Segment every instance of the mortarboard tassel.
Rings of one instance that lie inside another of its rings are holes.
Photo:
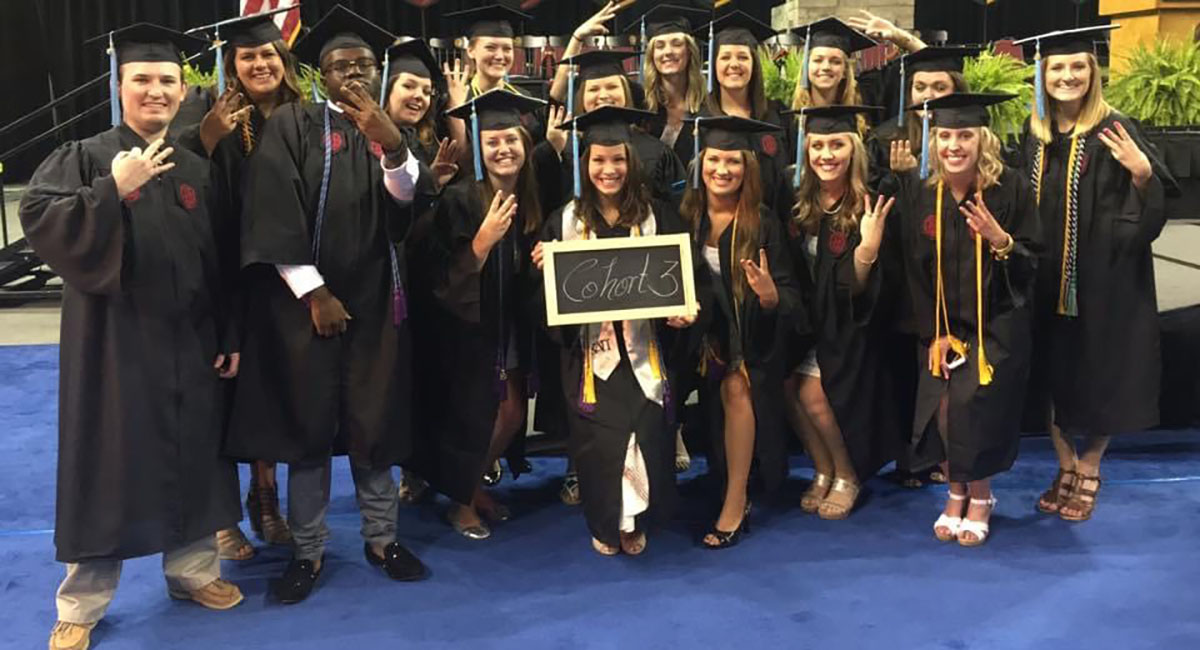
[[[388,84],[390,73],[390,51],[384,54],[385,57],[382,70],[382,81],[379,101],[379,105],[386,108],[387,104],[387,98]]]
[[[225,77],[223,61],[223,44],[220,34],[220,28],[218,25],[215,29],[215,56],[216,78],[216,86],[218,96],[225,92]]]
[[[698,116],[694,119],[693,132],[693,187],[697,189],[700,187],[700,173],[702,162],[700,159],[700,122],[702,118]]]
[[[475,170],[475,181],[483,181],[483,170],[481,150],[479,121],[476,106],[476,102],[472,100],[472,109],[471,116],[473,159]]]
[[[929,158],[930,154],[930,129],[931,113],[927,107],[928,101],[923,104],[926,108],[923,110],[922,123],[922,148],[920,166],[920,178],[923,180],[927,179],[930,171],[929,166],[930,162]]]
[[[906,56],[902,56],[900,60],[900,97],[898,113],[898,126],[903,128],[905,117],[905,108],[909,102],[906,96],[906,77],[905,60]]]
[[[811,26],[808,26],[806,33],[805,42],[802,57],[801,88],[806,90],[810,87],[809,78],[809,64],[811,33]]]
[[[801,183],[806,165],[804,141],[805,139],[805,124],[806,120],[805,116],[802,112],[797,114],[798,121],[795,171],[793,180],[794,188],[798,189]]]
[[[1035,42],[1035,78],[1034,82],[1035,88],[1035,114],[1038,119],[1044,119],[1046,115],[1044,77],[1040,47],[1040,40]]]
[[[122,117],[119,93],[119,78],[117,54],[113,41],[112,31],[109,34],[109,53],[110,59],[109,63],[110,77],[109,81],[111,126],[115,127],[120,125],[122,121]]]
[[[714,90],[715,68],[715,62],[716,44],[714,38],[714,32],[713,23],[709,22],[708,45],[708,64],[707,87],[707,91],[710,95]]]
[[[992,382],[993,374],[993,368],[988,361],[984,349],[983,292],[982,283],[983,271],[982,267],[983,263],[982,237],[979,233],[975,233],[975,273],[977,316],[977,333],[979,385],[986,386]]]
[[[645,16],[643,16],[640,21],[640,41],[638,51],[638,56],[637,63],[639,72],[643,70],[645,55],[647,50],[646,37],[647,39],[646,28],[646,23]]]
[[[573,123],[571,133],[572,159],[573,163],[573,192],[576,199],[581,198],[582,185],[581,180],[580,145],[577,126]]]

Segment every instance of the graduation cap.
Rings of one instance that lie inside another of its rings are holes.
[[[514,38],[515,34],[513,24],[521,25],[531,19],[530,15],[501,4],[492,4],[476,8],[444,14],[444,18],[457,22],[465,26],[464,32],[469,39],[482,36]]]
[[[662,4],[653,0],[646,0],[635,5],[635,11],[642,12],[632,25],[623,31],[627,33],[634,32],[640,35],[641,47],[644,52],[648,40],[662,35],[678,33],[691,34],[697,25],[702,23],[712,15],[712,1],[697,0],[688,6],[676,4]]]
[[[380,105],[386,106],[387,93],[392,80],[401,73],[408,73],[423,79],[430,79],[436,87],[444,84],[444,76],[432,52],[423,40],[414,38],[397,44],[391,47],[386,51],[384,59],[384,81],[381,92]]]
[[[1036,117],[1046,117],[1044,78],[1041,63],[1042,58],[1046,56],[1086,53],[1095,53],[1094,41],[1103,38],[1110,31],[1119,28],[1120,24],[1115,24],[1056,31],[1016,41],[1012,44],[1022,46],[1032,43],[1034,47],[1033,61],[1035,69],[1035,102],[1034,111]]]
[[[862,114],[883,112],[883,107],[860,105],[831,105],[819,107],[805,107],[795,111],[782,111],[781,115],[793,114],[799,118],[798,125],[794,185],[799,186],[804,171],[804,148],[805,134],[829,135],[858,132],[858,116]]]
[[[715,54],[721,45],[743,45],[753,49],[758,47],[760,43],[776,35],[776,31],[770,26],[739,10],[734,10],[719,17],[693,32],[702,36],[706,31],[709,44],[708,55],[708,65],[707,92],[712,93],[715,81]]]
[[[755,147],[750,138],[755,134],[783,130],[780,126],[766,122],[734,116],[717,116],[713,117],[685,117],[684,122],[693,122],[693,159],[695,163],[693,179],[693,187],[699,187],[700,179],[700,152],[702,148],[711,148],[723,151],[754,151]]]
[[[877,43],[836,17],[827,17],[806,25],[794,28],[790,31],[803,37],[805,43],[802,57],[801,87],[807,89],[809,85],[808,75],[809,55],[813,47],[828,47],[840,50],[847,55],[873,46]]]
[[[254,48],[283,39],[281,31],[275,23],[272,13],[260,14],[233,19],[212,25],[214,37],[217,83],[218,92],[225,89],[225,79],[223,59],[223,49],[225,45],[247,48]]]
[[[632,136],[630,126],[657,117],[653,112],[609,105],[601,107],[564,123],[557,128],[564,130],[570,130],[572,137],[573,178],[575,198],[580,198],[582,189],[581,178],[580,149],[590,144],[613,145],[632,142]],[[579,132],[583,133],[582,144],[579,137]]]
[[[1018,97],[1014,94],[956,93],[910,106],[905,110],[916,111],[923,111],[922,146],[920,173],[922,179],[928,178],[929,170],[929,131],[931,126],[957,129],[989,126],[991,121],[988,107]]]
[[[471,134],[475,169],[475,180],[483,180],[483,170],[480,143],[480,131],[501,130],[522,126],[521,116],[547,106],[547,102],[498,88],[482,94],[445,112],[447,116],[470,121]]]
[[[107,42],[108,47],[110,80],[109,85],[111,106],[110,113],[112,126],[119,126],[122,120],[119,96],[119,66],[130,62],[170,62],[182,65],[184,54],[199,52],[209,44],[205,41],[162,26],[147,23],[136,23],[88,40],[86,43]]]
[[[978,56],[985,47],[974,45],[964,46],[931,46],[902,56],[899,62],[901,98],[899,104],[898,124],[902,127],[904,123],[904,106],[908,103],[906,75],[910,73],[923,72],[962,72],[965,58]]]
[[[626,72],[622,64],[626,59],[636,56],[635,52],[608,50],[592,50],[569,57],[563,58],[559,63],[578,66],[577,78],[579,82],[584,82],[616,75],[625,76]]]
[[[362,48],[371,50],[377,58],[382,58],[383,52],[397,40],[395,35],[339,4],[337,5],[296,42],[292,49],[293,53],[301,60],[320,67],[322,61],[329,52],[339,49]]]

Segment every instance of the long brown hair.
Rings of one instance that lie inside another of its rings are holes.
[[[518,197],[518,208],[523,216],[524,224],[523,234],[531,235],[540,231],[543,219],[542,208],[540,204],[536,174],[532,158],[533,145],[531,136],[524,127],[517,127],[525,153],[524,163],[518,174],[516,193]],[[498,188],[492,186],[486,167],[483,171],[483,179],[474,183],[481,213],[485,215]]]
[[[625,180],[617,198],[619,209],[619,221],[614,225],[630,228],[640,224],[650,215],[650,195],[643,178],[640,163],[630,143],[622,143],[627,159],[627,171]],[[592,146],[588,145],[580,156],[580,172],[582,183],[580,199],[576,203],[576,216],[593,232],[602,227],[607,227],[600,205],[599,195],[587,171]]]
[[[737,207],[736,229],[737,247],[733,252],[734,258],[757,260],[760,235],[760,208],[763,198],[760,167],[755,153],[742,149],[743,175]],[[679,212],[682,219],[699,246],[705,245],[705,241],[699,241],[700,227],[708,212],[706,186],[695,188],[689,185],[683,197]],[[749,289],[744,273],[731,269],[734,297],[740,301]],[[692,164],[703,165],[706,148]]]
[[[687,83],[687,88],[684,98],[684,107],[687,112],[696,113],[705,105],[706,99],[705,83],[700,66],[700,49],[694,37],[689,34],[683,34],[688,54],[688,64],[685,76]],[[653,45],[655,40],[671,35],[667,34],[649,39],[646,52],[644,56],[642,73],[644,81],[646,109],[655,112],[667,106],[669,99],[663,86],[662,77],[655,66],[653,59]]]
[[[858,228],[858,218],[867,195],[868,162],[866,149],[860,136],[856,133],[848,133],[851,142],[852,152],[848,168],[849,178],[847,189],[837,213],[830,216],[832,228],[845,233],[850,233]],[[796,202],[793,218],[804,231],[810,234],[815,234],[825,213],[820,204],[820,183],[818,175],[812,167],[806,144],[804,150],[804,163],[806,171],[796,192]]]
[[[922,120],[913,115],[906,119],[905,130],[906,130],[912,153],[916,154],[920,153],[922,145]],[[961,72],[945,71],[951,78],[955,93],[965,93],[970,92],[970,85]],[[915,103],[912,98],[912,86],[914,74],[907,75],[905,97],[909,105]]]
[[[763,120],[766,116],[768,105],[766,97],[761,66],[760,48],[751,48],[752,69],[749,92],[751,119]],[[714,83],[713,91],[708,97],[708,108],[716,115],[725,115],[721,107],[722,89],[719,83]],[[721,51],[718,46],[717,57]],[[716,74],[714,69],[709,74]]]
[[[855,74],[853,60],[847,57],[845,61],[845,72],[843,78],[839,83],[837,97],[833,104],[862,105],[862,101]],[[802,87],[801,83],[797,81],[792,102],[792,108],[796,110],[813,106],[813,99],[811,89]],[[869,125],[865,117],[860,114],[856,119],[859,134],[864,137],[869,130]]]
[[[426,147],[434,147],[437,143],[437,104],[439,97],[435,84],[435,93],[430,99],[429,105],[424,114],[415,125],[410,125],[415,129],[419,143]],[[386,91],[384,95],[386,104],[382,107],[387,114],[395,82],[399,79],[399,72],[390,79],[383,81]]]
[[[277,40],[270,43],[281,59],[284,75],[277,92],[277,100],[276,107],[293,102],[305,102],[305,97],[300,87],[297,74],[298,60],[283,40]],[[236,68],[236,57],[238,49],[258,49],[248,48],[230,47],[224,54],[223,65],[226,78],[233,88],[249,101],[250,95],[238,76]],[[219,95],[225,89],[215,89]]]

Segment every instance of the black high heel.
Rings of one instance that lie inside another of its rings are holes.
[[[742,536],[750,533],[750,527],[749,522],[751,511],[751,503],[747,501],[742,520],[736,529],[732,531],[723,531],[717,528],[715,522],[710,530],[701,541],[703,545],[710,550],[717,550],[731,547],[737,545],[740,541]],[[710,535],[717,540],[718,544],[710,544],[704,540]]]

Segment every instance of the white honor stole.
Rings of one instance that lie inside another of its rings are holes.
[[[626,351],[636,378],[646,398],[661,406],[664,404],[665,386],[664,377],[657,377],[650,358],[653,353],[650,342],[655,335],[653,324],[647,319],[622,321]],[[613,321],[600,322],[582,326],[582,337],[592,352],[592,371],[596,378],[607,380],[619,364],[620,358]],[[575,214],[575,201],[571,201],[562,211],[562,230],[564,242],[586,238],[591,239],[597,238]],[[631,236],[654,236],[657,232],[656,219],[652,210],[644,222],[633,230]]]

